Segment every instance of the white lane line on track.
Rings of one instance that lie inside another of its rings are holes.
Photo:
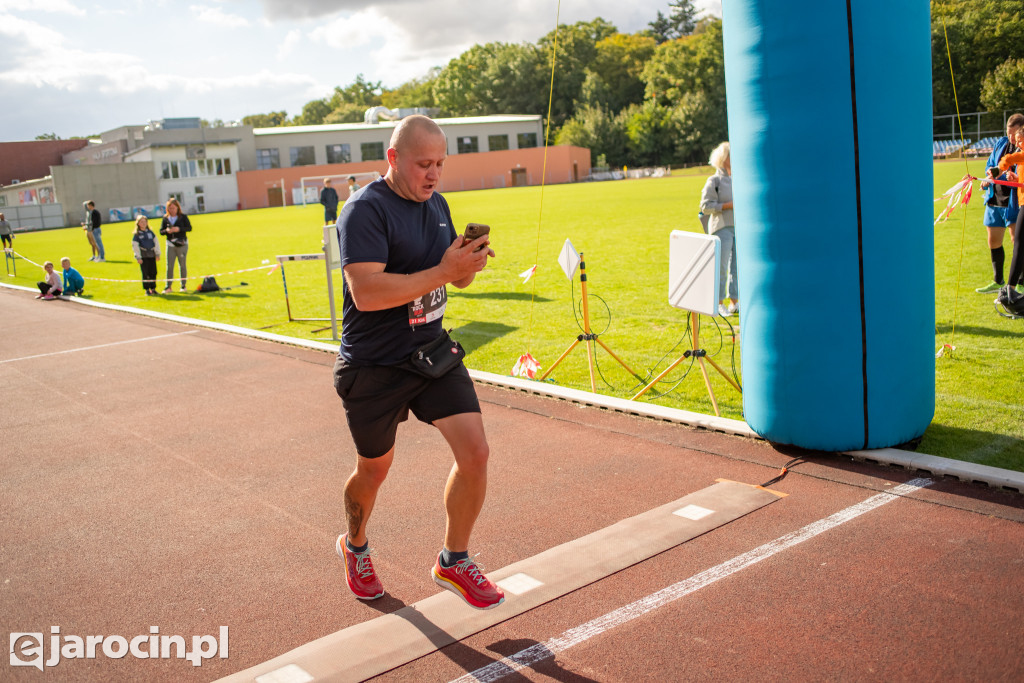
[[[105,344],[66,350],[11,359],[4,360],[0,360],[0,364],[22,361],[39,358],[91,350],[126,344],[141,342],[184,335],[196,334],[200,330],[193,330],[184,332],[167,334],[131,340],[122,341]]]
[[[450,683],[487,683],[497,681],[514,672],[551,657],[556,654],[696,591],[829,530],[837,527],[898,498],[933,484],[931,479],[919,478],[879,494],[815,522],[650,595],[569,630],[545,643],[540,643],[455,679]]]

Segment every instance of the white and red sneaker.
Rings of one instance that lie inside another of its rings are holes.
[[[355,553],[348,549],[346,542],[346,534],[341,534],[336,543],[336,550],[339,556],[344,560],[347,582],[350,589],[356,597],[362,600],[372,600],[382,597],[385,591],[375,573],[370,557],[371,551],[368,547],[364,553]]]
[[[483,566],[476,563],[473,558],[462,559],[450,567],[445,568],[441,564],[439,555],[432,572],[434,581],[442,587],[451,591],[463,599],[468,604],[477,609],[491,609],[503,603],[505,594],[483,574]]]

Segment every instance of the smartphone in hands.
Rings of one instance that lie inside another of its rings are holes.
[[[490,226],[484,224],[474,223],[468,223],[464,232],[463,245],[464,245],[484,235],[489,235],[490,230]],[[475,252],[485,248],[483,245],[473,251]]]

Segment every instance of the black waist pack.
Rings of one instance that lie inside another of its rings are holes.
[[[460,343],[452,339],[447,331],[442,330],[441,335],[437,338],[413,352],[408,361],[407,367],[418,374],[431,379],[438,379],[459,365],[466,354]]]

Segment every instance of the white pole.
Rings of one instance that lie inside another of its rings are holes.
[[[335,341],[340,341],[337,330],[337,318],[333,284],[330,241],[334,239],[334,230],[329,226],[324,226],[323,231],[323,246],[328,290],[329,304],[331,320],[332,338]]]

